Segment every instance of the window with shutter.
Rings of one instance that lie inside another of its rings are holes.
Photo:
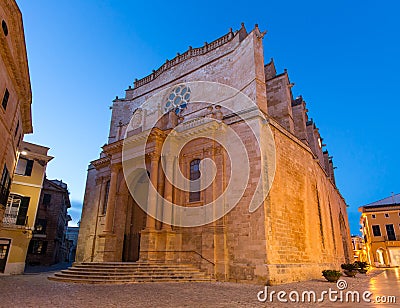
[[[11,178],[7,168],[5,164],[4,166],[2,176],[0,182],[0,204],[1,204],[5,206],[7,203],[10,189],[11,183]]]
[[[31,176],[34,162],[33,160],[28,160],[25,172],[25,176]]]
[[[16,225],[25,225],[26,223],[28,210],[30,199],[30,197],[23,197],[22,196],[21,201],[19,208],[18,215],[16,221]]]
[[[46,192],[43,196],[43,202],[42,200],[43,205],[48,206],[50,205],[51,201],[51,194],[47,194]]]
[[[30,176],[31,176],[34,163],[34,161],[32,160],[27,159],[23,158],[19,158],[17,166],[15,173],[19,175]]]

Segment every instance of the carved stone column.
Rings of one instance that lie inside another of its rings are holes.
[[[157,153],[150,154],[151,161],[150,176],[150,180],[152,187],[149,188],[148,195],[147,211],[146,228],[150,230],[155,230],[155,219],[157,208],[157,187],[158,175],[159,161],[160,155]]]
[[[164,156],[165,162],[165,176],[166,174],[164,193],[164,198],[167,202],[164,203],[172,203],[169,205],[165,204],[163,208],[163,229],[168,230],[172,230],[172,221],[173,217],[172,208],[171,204],[173,203],[173,184],[167,179],[169,178],[172,182],[173,178],[174,166],[175,161],[175,157],[171,156]]]

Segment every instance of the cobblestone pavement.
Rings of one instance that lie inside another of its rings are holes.
[[[257,293],[264,290],[264,286],[234,283],[158,283],[136,284],[106,285],[72,284],[55,282],[47,280],[48,273],[14,276],[0,276],[0,307],[135,307],[297,307],[321,306],[326,307],[360,307],[369,306],[364,303],[341,304],[325,301],[321,303],[280,303],[275,296],[273,302],[267,301],[263,303],[257,300]],[[367,275],[358,275],[354,278],[344,278],[348,285],[346,290],[363,292],[369,290],[374,293],[371,299],[375,299],[374,295],[395,295],[400,303],[400,270],[375,271]],[[308,281],[268,287],[268,296],[273,291],[277,292],[282,291],[289,292],[297,290],[300,294],[304,291],[313,290],[319,295],[322,291],[330,289],[338,290],[336,284],[327,282],[322,279]],[[391,307],[386,304],[381,307]]]

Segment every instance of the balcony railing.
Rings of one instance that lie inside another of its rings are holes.
[[[24,224],[17,224],[18,216],[17,214],[5,213],[1,225],[6,228],[30,229],[29,228],[27,225],[28,220],[28,216],[26,216]]]
[[[19,215],[15,214],[6,213],[5,215],[4,213],[3,224],[8,225],[15,225],[17,220],[17,216]]]

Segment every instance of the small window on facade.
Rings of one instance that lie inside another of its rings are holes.
[[[47,249],[47,241],[37,240],[31,240],[29,247],[29,253],[34,254],[45,254]]]
[[[198,182],[194,183],[193,182],[190,184],[189,201],[189,202],[193,202],[200,201],[200,186]],[[200,178],[200,171],[199,167],[200,163],[200,159],[196,159],[190,162],[190,180],[192,181],[196,180]]]
[[[46,234],[47,220],[45,219],[38,219],[35,225],[35,233],[38,234]]]
[[[16,137],[19,129],[20,123],[18,120],[17,124],[14,135],[14,139]]]
[[[2,29],[5,36],[8,36],[8,27],[6,22],[4,21],[6,20],[2,20]]]
[[[372,227],[373,231],[373,235],[376,236],[381,236],[381,232],[380,227],[379,225],[373,225]]]
[[[385,218],[389,218],[389,214],[387,213],[385,213]]]
[[[6,165],[4,165],[2,175],[0,181],[0,204],[4,206],[7,204],[9,194],[10,190],[11,182],[11,178],[7,168]]]
[[[376,217],[376,215],[374,214],[372,214],[372,218],[375,219]]]
[[[106,184],[105,189],[105,193],[104,197],[103,204],[102,214],[106,214],[108,201],[108,197],[110,188],[110,181],[107,181]]]
[[[47,194],[46,192],[43,196],[43,202],[42,200],[43,205],[48,206],[50,205],[51,201],[51,194]]]
[[[2,105],[3,109],[6,110],[9,98],[9,92],[7,88],[6,88],[3,96]]]
[[[23,158],[20,157],[18,161],[17,167],[15,173],[19,175],[30,176],[31,176],[34,162],[35,161]]]
[[[386,227],[387,240],[394,241],[396,240],[396,236],[394,228],[394,225],[392,224],[388,224],[384,226]]]

